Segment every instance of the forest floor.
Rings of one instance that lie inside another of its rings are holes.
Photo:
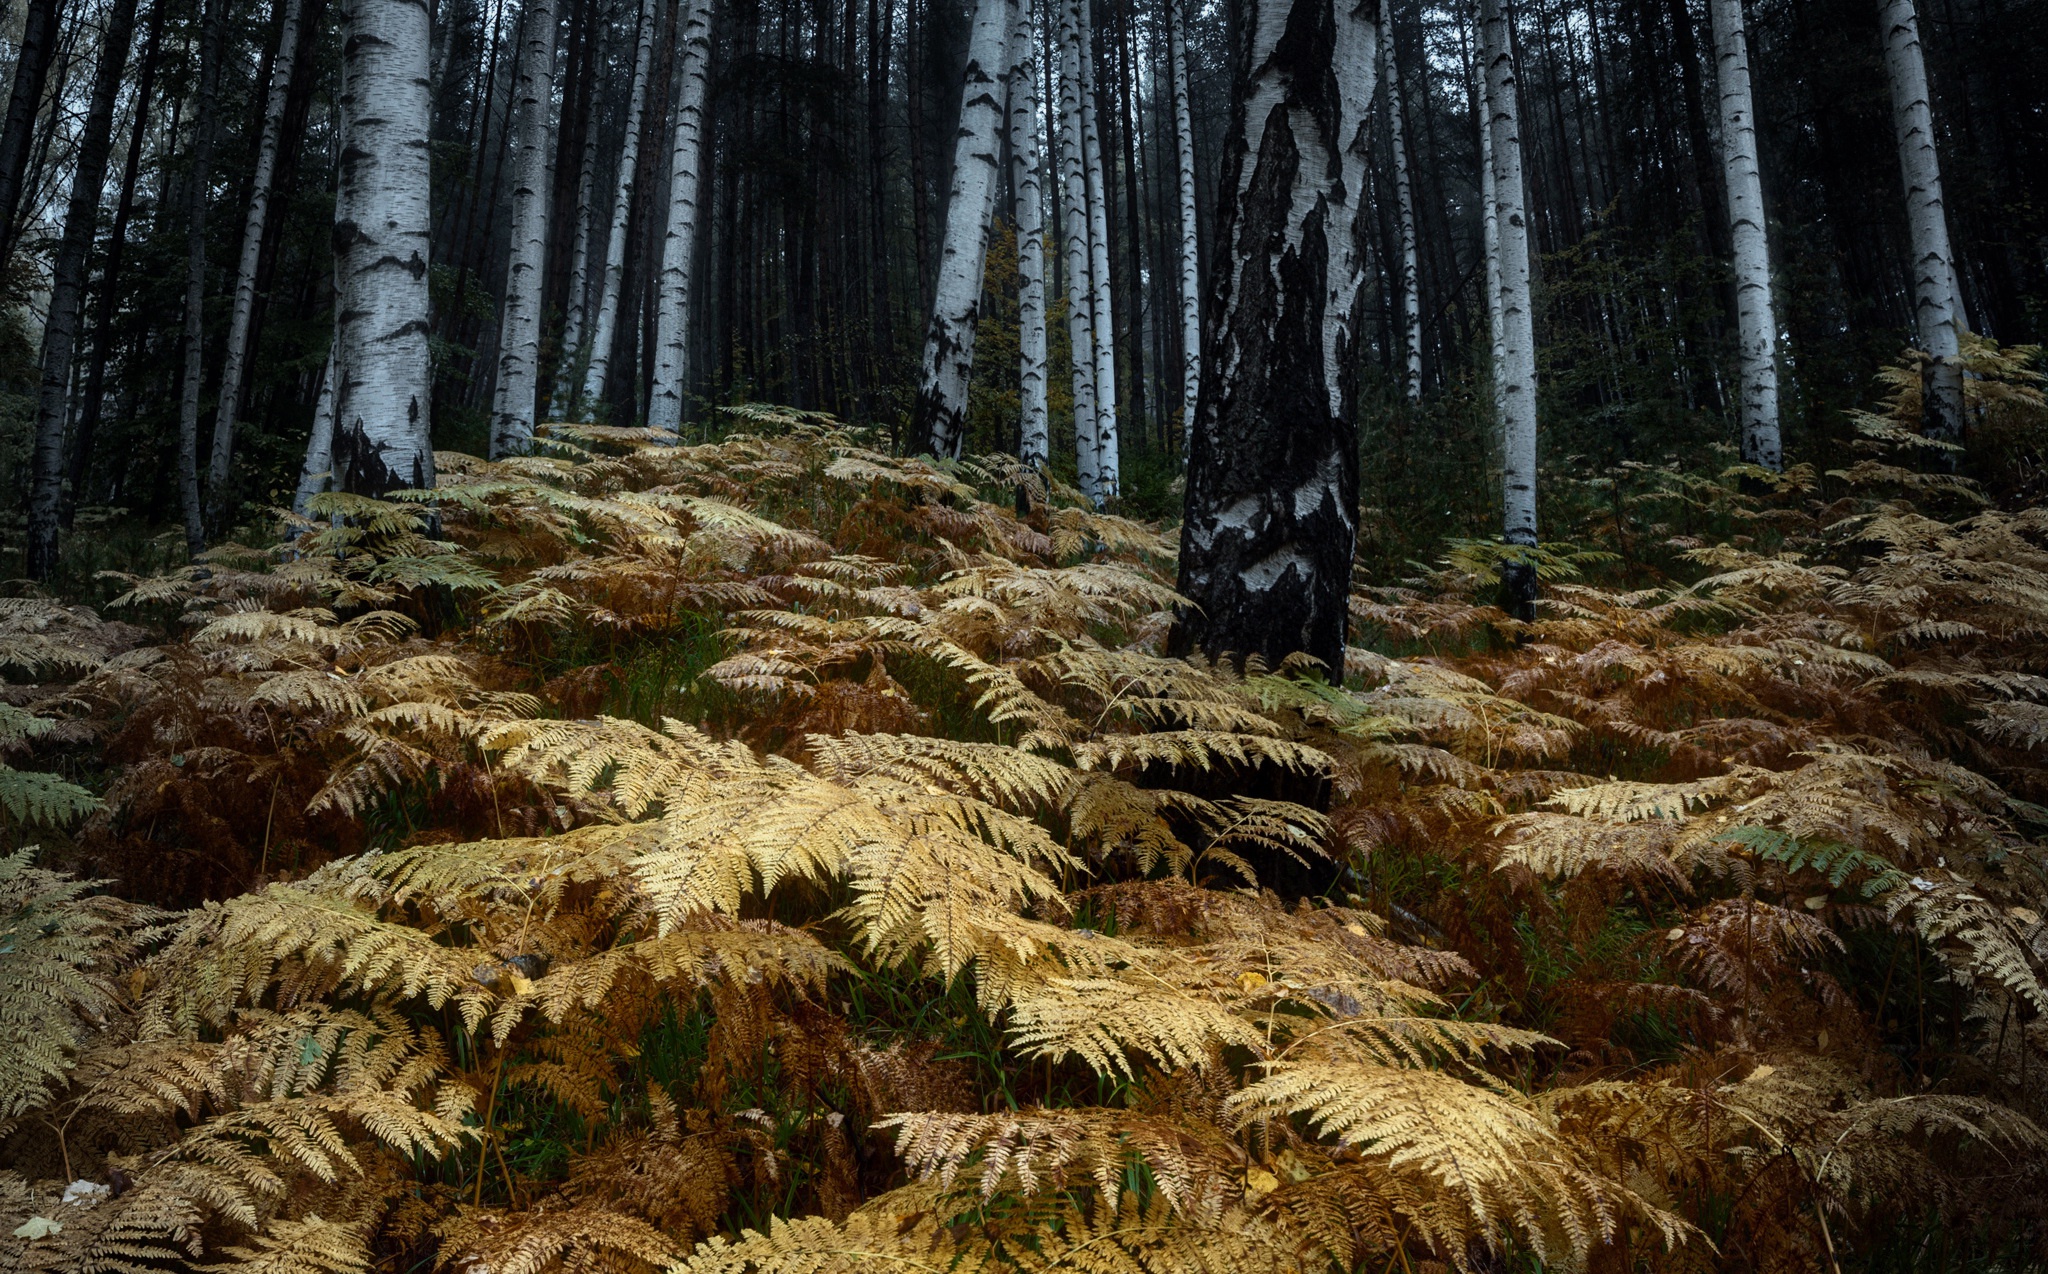
[[[722,441],[667,448],[640,432],[556,426],[540,456],[494,463],[452,457],[429,500],[332,497],[278,549],[217,549],[198,565],[123,580],[105,603],[2,599],[0,889],[0,1262],[29,1269],[550,1270],[1354,1269],[2027,1267],[2044,1259],[2048,1153],[2048,509],[1999,507],[1908,433],[1913,385],[1901,378],[1890,414],[1864,418],[1870,457],[1838,473],[1650,473],[1600,542],[1543,549],[1541,617],[1519,624],[1490,604],[1503,548],[1459,541],[1403,582],[1360,581],[1341,686],[1308,667],[1244,670],[1169,659],[1174,532],[1090,510],[999,457],[947,466],[881,455],[868,435],[806,412],[742,408]],[[1985,419],[2042,419],[2036,383],[2008,369],[1973,385]]]

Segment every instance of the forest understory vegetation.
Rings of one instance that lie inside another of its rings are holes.
[[[2034,351],[1975,345],[1968,391],[1978,450],[2006,486],[1972,480],[1921,434],[1917,363],[1902,360],[1841,469],[1656,468],[1548,479],[1564,534],[1534,551],[1546,600],[1526,624],[1494,605],[1502,545],[1455,539],[1398,577],[1361,564],[1341,685],[1300,659],[1276,668],[1166,658],[1177,529],[1095,510],[1006,456],[943,462],[890,456],[876,433],[791,408],[728,408],[718,440],[666,447],[657,431],[553,425],[536,454],[493,462],[442,452],[437,490],[380,500],[328,492],[273,545],[215,547],[196,563],[0,599],[0,1264],[29,1270],[489,1271],[2033,1269],[2048,1258],[2048,511],[2024,488],[2048,430]]]

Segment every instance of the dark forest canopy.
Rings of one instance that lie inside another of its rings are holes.
[[[0,1267],[66,1274],[864,1274],[869,1270],[1324,1274],[2048,1269],[2048,18],[2044,0],[0,0],[0,1099]]]

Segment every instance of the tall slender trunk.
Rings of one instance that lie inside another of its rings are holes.
[[[159,61],[168,0],[154,0],[141,59],[128,148],[118,202],[109,233],[93,321],[93,353],[86,376],[70,464],[70,491],[62,506],[61,521],[68,531],[76,504],[84,498],[104,392],[105,374],[116,337],[115,329],[121,296],[120,282],[128,229],[134,206]]]
[[[580,414],[587,418],[589,408],[602,400],[619,316],[624,265],[634,193],[638,177],[640,149],[645,126],[646,105],[656,23],[655,0],[642,0],[637,32],[634,70],[616,183],[617,187],[602,272],[597,282],[598,297],[589,345],[589,359],[584,375]]]
[[[1072,370],[1077,473],[1081,494],[1098,504],[1104,498],[1100,478],[1100,409],[1092,308],[1093,294],[1085,155],[1083,142],[1080,8],[1087,0],[1060,0],[1060,157],[1065,277]]]
[[[1709,11],[1717,57],[1725,183],[1735,282],[1741,386],[1739,404],[1743,459],[1775,471],[1783,468],[1776,359],[1776,323],[1772,295],[1766,220],[1758,161],[1754,112],[1742,0],[1710,0]]]
[[[59,40],[60,0],[30,0],[18,49],[11,95],[4,126],[0,126],[0,270],[7,266],[20,233],[20,206],[24,182],[50,66]]]
[[[683,0],[686,11],[679,38],[682,52],[679,95],[671,160],[667,222],[662,254],[654,354],[654,375],[648,398],[649,426],[680,435],[688,385],[689,326],[696,241],[700,229],[699,212],[705,114],[710,61],[711,0]]]
[[[1920,344],[1930,357],[1925,396],[1925,430],[1932,436],[1952,441],[1962,440],[1965,423],[1959,329],[1962,325],[1925,64],[1913,0],[1880,0],[1880,15],[1911,244],[1915,315]]]
[[[596,145],[588,142],[582,148],[582,160],[575,201],[576,230],[572,250],[561,344],[550,402],[549,415],[553,418],[566,418],[570,413],[576,388],[589,307],[589,255],[595,217],[593,205]]]
[[[1503,538],[1508,545],[1532,547],[1538,543],[1536,488],[1537,432],[1535,362],[1529,235],[1524,204],[1517,70],[1511,48],[1510,20],[1503,0],[1481,0],[1482,56],[1487,85],[1499,280],[1499,400],[1502,406]],[[1517,559],[1503,565],[1502,580],[1506,608],[1519,619],[1533,619],[1538,580],[1533,561]]]
[[[1410,402],[1420,401],[1423,386],[1421,308],[1420,303],[1417,227],[1406,139],[1406,103],[1399,69],[1398,42],[1394,37],[1389,0],[1382,0],[1381,13],[1383,67],[1394,172],[1400,251],[1399,287],[1401,304],[1402,346],[1405,394]]]
[[[27,569],[30,578],[46,580],[55,564],[64,470],[64,442],[77,322],[111,147],[112,119],[133,32],[136,0],[115,0],[107,20],[77,156],[62,238],[53,264],[50,296],[43,334],[42,367],[28,512]]]
[[[554,132],[552,116],[556,35],[559,24],[558,0],[527,0],[522,13],[520,54],[515,76],[517,135],[513,180],[511,232],[489,447],[491,458],[522,454],[530,449],[538,400],[540,322],[550,207],[550,177]]]
[[[956,457],[961,453],[989,231],[1000,170],[999,159],[1004,111],[1003,93],[1016,0],[976,0],[962,84],[962,101],[936,286],[924,347],[922,376],[911,423],[911,436],[939,457]]]
[[[1262,658],[1270,667],[1299,652],[1320,660],[1332,680],[1342,679],[1358,500],[1356,401],[1358,309],[1365,256],[1361,220],[1378,31],[1371,7],[1344,0],[1243,0],[1221,189],[1221,221],[1214,241],[1226,255],[1211,289],[1206,329],[1218,374],[1204,381],[1188,468],[1178,590],[1193,603],[1180,614],[1168,642],[1173,652]]]
[[[332,485],[337,342],[330,342],[330,350],[321,374],[321,381],[301,474],[294,496],[292,511],[302,517],[310,516],[312,497],[330,489]]]
[[[1181,332],[1182,378],[1182,445],[1185,458],[1196,416],[1202,377],[1202,342],[1197,200],[1193,153],[1193,134],[1183,0],[1169,0],[1167,16],[1175,132],[1180,224],[1178,291]]]
[[[1018,292],[1020,413],[1019,456],[1025,463],[1041,470],[1050,457],[1047,391],[1047,346],[1043,207],[1040,174],[1040,118],[1033,1],[1018,4],[1011,34],[1009,73],[1007,77],[1010,146],[1018,246]]]
[[[277,49],[274,56],[240,254],[207,481],[208,521],[219,528],[226,514],[235,429],[249,350],[252,318],[256,301],[258,267],[268,223],[268,215],[284,117],[296,59],[302,0],[279,0],[282,10]]]
[[[187,247],[183,342],[184,356],[178,459],[178,478],[188,554],[195,556],[204,548],[203,512],[198,472],[198,428],[203,377],[203,309],[206,274],[206,226],[220,61],[226,0],[207,0],[195,102],[195,141],[187,183]]]
[[[431,229],[428,131],[431,108],[427,70],[430,18],[423,0],[343,0],[343,133],[334,236],[338,287],[332,434],[334,486],[349,493],[378,496],[399,488],[425,489],[434,486],[434,458],[431,444],[428,271]]]
[[[1108,226],[1108,196],[1098,115],[1091,0],[1081,0],[1077,7],[1079,24],[1081,131],[1087,204],[1091,287],[1089,302],[1097,397],[1097,426],[1094,434],[1097,502],[1114,499],[1119,489],[1118,388]]]

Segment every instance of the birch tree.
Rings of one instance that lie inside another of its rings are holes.
[[[1179,615],[1169,641],[1173,651],[1262,658],[1271,666],[1298,652],[1320,659],[1331,678],[1342,678],[1358,499],[1356,396],[1358,298],[1365,260],[1357,217],[1366,179],[1367,122],[1375,88],[1378,30],[1373,8],[1346,0],[1245,0],[1221,186],[1220,251],[1209,316],[1213,374],[1203,384],[1188,467],[1178,590],[1194,604]]]
[[[1741,454],[1746,461],[1775,471],[1783,468],[1776,360],[1776,321],[1772,296],[1767,231],[1757,151],[1753,101],[1742,0],[1709,0],[1709,14],[1715,42],[1721,114],[1721,137],[1736,289],[1740,393]]]
[[[1040,118],[1033,0],[1015,5],[1007,82],[1014,218],[1017,231],[1020,412],[1019,457],[1026,464],[1041,470],[1049,458],[1043,206],[1040,178]]]
[[[1076,7],[1079,27],[1079,93],[1088,218],[1091,290],[1089,297],[1095,367],[1097,425],[1093,436],[1098,503],[1117,496],[1120,480],[1115,334],[1108,234],[1108,196],[1098,115],[1091,0],[1080,0]]]
[[[336,344],[332,344],[323,369],[307,448],[293,502],[293,512],[302,517],[310,516],[312,497],[330,489],[333,470],[334,415],[336,372]]]
[[[1103,497],[1100,469],[1101,448],[1097,440],[1101,429],[1093,316],[1093,262],[1090,250],[1089,205],[1083,137],[1081,58],[1082,32],[1081,7],[1087,0],[1059,0],[1059,148],[1062,242],[1072,374],[1072,388],[1078,483],[1083,496],[1099,504]]]
[[[1529,236],[1524,201],[1517,79],[1508,14],[1502,0],[1481,0],[1482,61],[1487,87],[1500,316],[1497,393],[1502,412],[1503,538],[1507,545],[1532,548],[1538,543],[1536,492],[1537,433],[1535,359]],[[1501,567],[1505,607],[1520,619],[1533,619],[1537,584],[1534,562],[1511,558]]]
[[[637,29],[635,60],[604,263],[596,283],[597,301],[591,329],[581,399],[582,414],[587,418],[589,405],[602,400],[612,346],[615,338],[631,208],[637,177],[639,154],[645,123],[645,106],[653,53],[655,18],[654,0],[642,0]]]
[[[194,99],[195,134],[187,184],[186,284],[184,302],[183,367],[179,421],[178,471],[181,508],[188,554],[195,556],[204,548],[204,524],[198,468],[198,440],[200,401],[204,371],[204,299],[206,275],[206,226],[216,115],[216,101],[226,0],[206,0],[202,22],[199,76]]]
[[[522,12],[521,43],[514,89],[518,121],[513,166],[511,241],[502,314],[490,449],[493,458],[524,453],[530,448],[538,399],[540,316],[548,234],[555,48],[558,21],[557,0],[527,0]]]
[[[566,309],[554,384],[550,397],[550,418],[565,419],[571,410],[577,379],[577,362],[583,350],[584,331],[588,317],[590,249],[595,215],[593,204],[597,146],[587,137],[581,159],[576,198],[576,230],[572,250]]]
[[[1491,126],[1491,93],[1483,73],[1467,64],[1468,77],[1477,87],[1472,99],[1478,131],[1480,205],[1482,261],[1487,322],[1489,383],[1496,434],[1503,428],[1507,416],[1502,388],[1506,378],[1500,284],[1500,240]]]
[[[1183,452],[1185,456],[1196,415],[1202,376],[1202,343],[1197,201],[1193,154],[1193,134],[1183,0],[1169,0],[1167,14],[1170,74],[1174,116],[1180,224],[1178,267],[1178,292],[1182,361],[1182,408]]]
[[[1911,269],[1919,344],[1930,357],[1925,396],[1925,428],[1930,436],[1959,442],[1965,429],[1960,342],[1961,315],[1921,40],[1913,0],[1879,0],[1894,126],[1900,159],[1912,256]]]
[[[1421,314],[1419,288],[1417,224],[1406,142],[1406,108],[1388,0],[1381,0],[1382,56],[1390,140],[1394,168],[1400,255],[1399,286],[1401,299],[1404,390],[1409,402],[1420,401],[1422,390]]]
[[[0,124],[0,269],[9,264],[21,227],[21,204],[24,182],[49,71],[58,47],[63,6],[59,0],[29,0],[15,52],[11,94],[4,124]]]
[[[913,410],[911,432],[936,456],[957,458],[963,445],[968,392],[990,225],[1000,170],[999,156],[1004,117],[1004,88],[1009,65],[1008,53],[1017,7],[1016,0],[976,0],[962,82],[962,105],[933,304],[926,335],[919,392]]]
[[[680,37],[681,56],[680,88],[672,150],[670,195],[660,277],[653,379],[648,406],[650,426],[680,435],[686,385],[692,275],[699,224],[702,142],[709,73],[711,0],[685,0]]]
[[[134,27],[135,0],[113,0],[102,39],[73,176],[62,236],[52,267],[50,294],[43,332],[41,385],[38,399],[27,529],[26,569],[31,579],[46,580],[55,564],[62,497],[65,431],[79,311],[84,297],[87,266],[110,157],[113,116]]]
[[[208,520],[218,528],[225,519],[235,432],[249,348],[256,293],[256,278],[265,234],[283,122],[298,45],[302,0],[281,0],[280,29],[252,178],[250,203],[245,220],[234,293],[207,480]]]
[[[344,55],[341,101],[342,141],[333,238],[338,295],[333,373],[332,485],[342,491],[378,497],[398,488],[432,488],[435,476],[430,427],[429,291],[430,205],[429,164],[429,14],[424,0],[344,0],[340,12]]]

